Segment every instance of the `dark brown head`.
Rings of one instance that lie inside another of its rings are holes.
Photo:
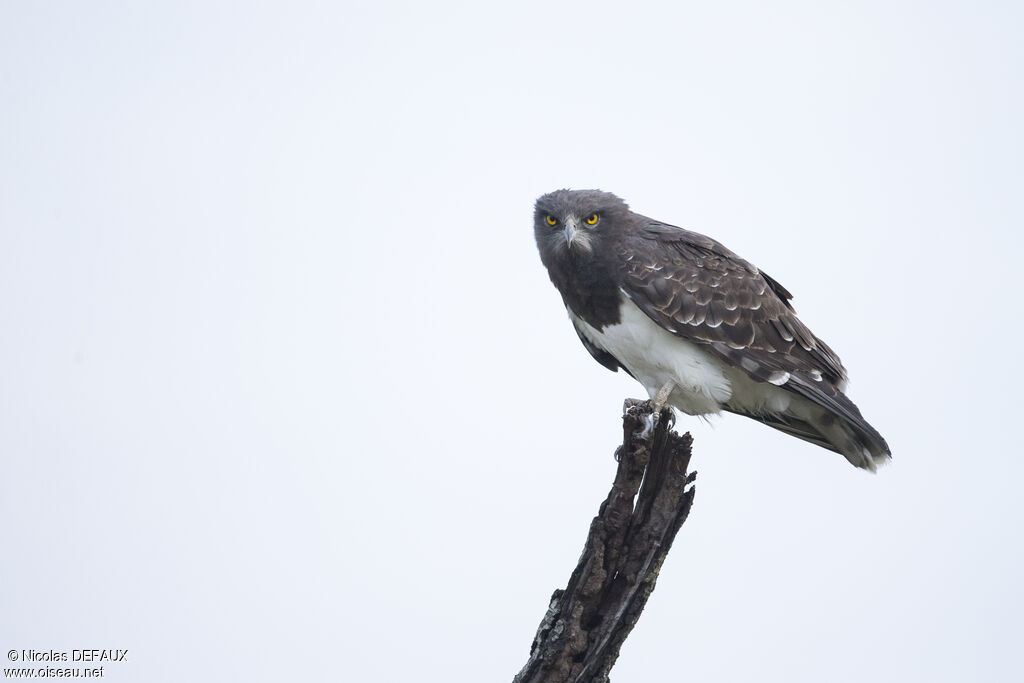
[[[536,202],[534,221],[535,237],[545,265],[550,269],[553,262],[569,259],[576,260],[588,260],[598,253],[602,242],[626,225],[632,215],[627,204],[615,195],[597,190],[559,190],[540,197]]]

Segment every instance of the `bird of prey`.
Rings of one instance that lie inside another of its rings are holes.
[[[873,471],[891,456],[886,442],[844,393],[848,376],[837,355],[796,317],[789,291],[771,277],[709,237],[636,214],[616,195],[596,190],[559,190],[540,197],[535,204],[534,228],[541,259],[561,297],[582,344],[599,363],[615,372],[621,367],[644,386],[658,408],[667,404],[689,415],[716,414],[725,411],[750,417],[788,434],[841,454],[853,465]]]

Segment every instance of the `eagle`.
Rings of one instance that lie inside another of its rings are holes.
[[[535,203],[534,230],[541,260],[560,295],[581,342],[598,363],[615,372],[621,368],[643,385],[658,410],[669,405],[688,415],[704,416],[724,411],[752,418],[776,429],[844,456],[854,466],[872,471],[892,457],[888,445],[846,395],[847,373],[836,353],[797,318],[789,291],[766,273],[707,236],[634,213],[625,202],[614,194],[597,190],[558,190],[542,196]]]

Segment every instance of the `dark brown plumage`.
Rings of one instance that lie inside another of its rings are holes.
[[[692,413],[729,411],[751,416],[787,433],[844,454],[854,464],[871,469],[890,455],[884,440],[863,418],[855,405],[845,396],[846,372],[836,354],[798,319],[790,303],[792,296],[782,285],[711,238],[633,213],[625,203],[607,192],[562,190],[537,199],[534,230],[541,256],[585,347],[601,364],[613,370],[622,367],[654,393],[661,382],[671,380],[679,386],[673,405]],[[670,343],[645,328],[647,320],[693,347]],[[624,315],[632,316],[633,306],[647,316],[624,321]]]

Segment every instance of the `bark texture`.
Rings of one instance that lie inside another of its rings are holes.
[[[535,637],[529,660],[512,683],[606,683],[622,644],[635,625],[653,589],[665,557],[681,524],[685,521],[693,501],[695,473],[687,473],[692,441],[689,433],[680,436],[672,430],[673,415],[669,408],[654,416],[650,401],[626,400],[623,418],[623,442],[616,452],[618,467],[612,487],[591,525],[583,553],[564,590],[556,590]]]

